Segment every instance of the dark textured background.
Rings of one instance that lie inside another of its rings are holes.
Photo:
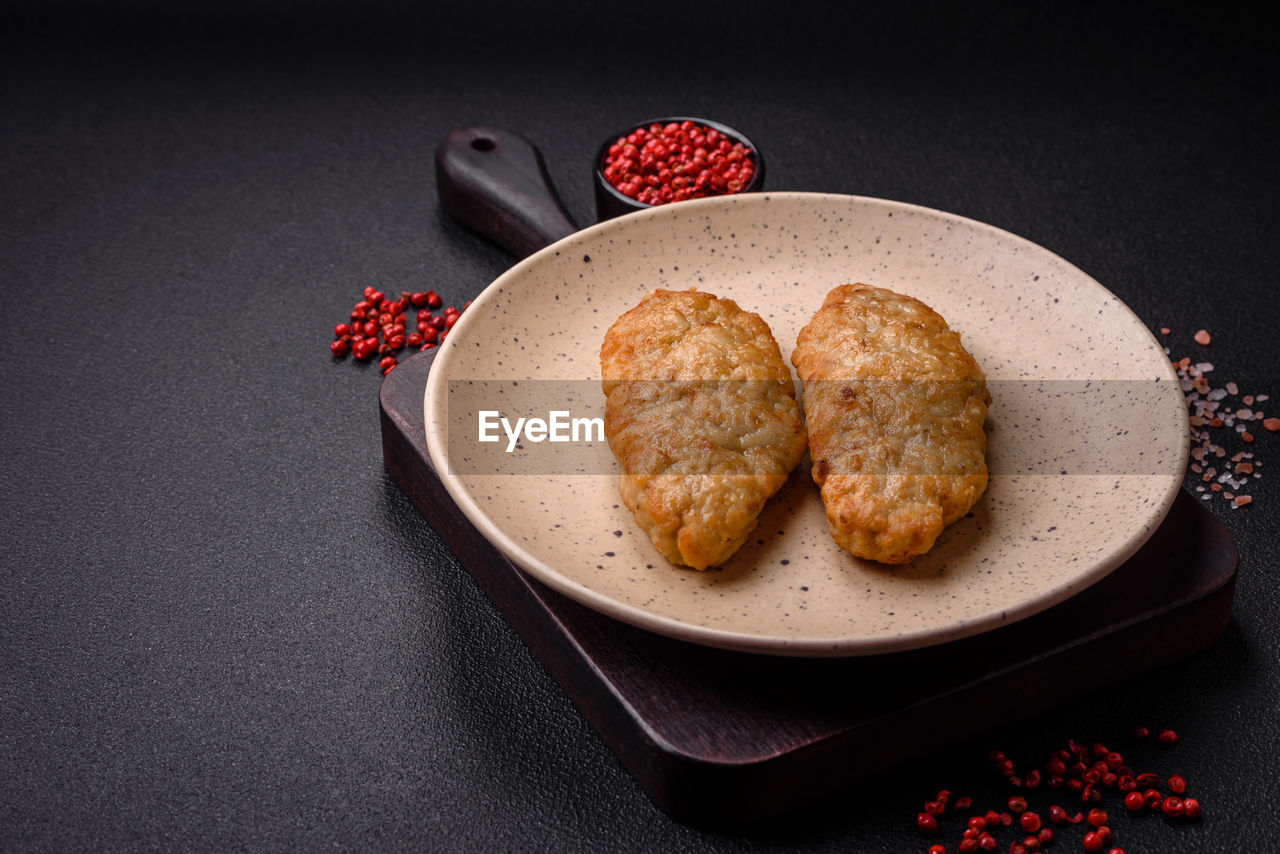
[[[653,808],[381,469],[375,369],[329,359],[329,333],[367,283],[392,291],[433,287],[458,305],[503,271],[511,259],[446,219],[436,205],[431,152],[451,127],[482,122],[514,129],[540,144],[569,209],[582,224],[592,219],[588,164],[601,136],[632,120],[673,112],[710,116],[741,128],[767,152],[770,188],[860,193],[937,207],[1001,226],[1060,253],[1120,295],[1150,327],[1171,326],[1173,354],[1208,359],[1245,391],[1280,395],[1280,312],[1272,289],[1280,262],[1280,80],[1263,27],[1223,6],[1185,17],[1152,8],[1078,4],[873,4],[834,12],[807,4],[644,4],[555,11],[474,3],[443,11],[384,3],[8,4],[0,13],[0,427],[0,850],[238,850],[925,851],[912,826],[921,802],[944,784],[991,802],[1003,793],[982,762],[993,744],[1030,763],[1072,736],[1128,747],[1133,723],[1175,726],[1184,738],[1172,751],[1133,746],[1159,772],[1182,771],[1207,808],[1196,826],[1118,817],[1113,823],[1127,852],[1265,851],[1280,829],[1271,795],[1280,693],[1277,641],[1280,434],[1253,444],[1266,471],[1247,510],[1211,504],[1240,540],[1241,564],[1235,618],[1225,638],[1205,654],[863,786],[778,826],[714,835],[675,824]],[[1189,338],[1202,326],[1216,337],[1203,352]]]

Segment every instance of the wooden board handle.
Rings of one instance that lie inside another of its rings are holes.
[[[439,146],[435,156],[438,195],[443,208],[457,220],[521,258],[526,256],[578,230],[555,191],[541,152],[528,140],[510,131],[488,127],[466,127],[453,130]]]

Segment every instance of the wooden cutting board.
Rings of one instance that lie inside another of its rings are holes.
[[[1230,617],[1238,557],[1233,538],[1222,523],[1185,492],[1180,493],[1163,525],[1135,556],[1101,582],[1044,613],[978,636],[915,651],[849,659],[779,658],[707,648],[649,633],[589,610],[525,575],[484,539],[451,500],[431,464],[426,446],[423,405],[426,380],[436,350],[409,357],[384,379],[380,395],[385,468],[657,806],[679,820],[705,826],[733,826],[781,814],[869,776],[952,743],[1021,719],[1209,646],[1224,633]]]

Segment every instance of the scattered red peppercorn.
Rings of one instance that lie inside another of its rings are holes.
[[[976,838],[967,838],[961,840],[957,847],[959,852],[962,854],[969,854],[978,850],[978,842]]]
[[[917,828],[920,833],[927,834],[934,833],[937,829],[937,822],[934,816],[926,812],[920,812],[917,817]]]
[[[935,844],[930,846],[928,850],[928,854],[946,854],[946,847],[940,844]]]
[[[956,798],[953,809],[956,811],[966,811],[972,807],[972,798],[965,796]]]
[[[1166,782],[1160,775],[1152,772],[1138,773],[1124,763],[1123,755],[1101,743],[1085,745],[1070,740],[1066,748],[1052,751],[1041,768],[1033,768],[1020,775],[1016,773],[1014,760],[997,750],[991,750],[986,758],[1013,787],[1031,788],[1043,781],[1051,787],[1065,787],[1076,793],[1088,804],[1103,801],[1106,789],[1118,791],[1127,812],[1134,813],[1149,809],[1162,813],[1171,819],[1199,818],[1202,807],[1194,798],[1181,798],[1187,788],[1186,780],[1176,773],[1168,778],[1168,797],[1159,790]],[[1030,810],[1027,797],[1017,794],[1006,797],[1007,812],[987,811],[968,818],[959,851],[995,850],[994,839],[1000,828],[1012,825],[1027,835],[1008,844],[1010,853],[1038,854],[1054,840],[1054,832],[1037,812]],[[1086,851],[1124,851],[1112,846],[1113,832],[1108,811],[1099,806],[1071,815],[1059,804],[1048,806],[1046,821],[1052,824],[1079,824],[1087,821],[1084,843]],[[951,793],[943,789],[933,801],[926,802],[926,810],[941,814],[946,811]],[[1155,738],[1172,745],[1178,739],[1172,730],[1163,730]],[[956,810],[971,808],[972,798],[957,798],[955,802]],[[1134,732],[1139,738],[1144,734],[1139,727]]]
[[[398,298],[388,299],[386,295],[370,286],[363,290],[364,298],[357,302],[350,313],[350,323],[339,323],[334,326],[335,340],[330,346],[331,354],[339,359],[350,353],[359,361],[368,361],[376,355],[387,357],[408,346],[423,350],[431,349],[444,340],[445,333],[457,323],[462,312],[450,305],[440,316],[432,316],[427,306],[439,308],[444,302],[434,291],[415,292],[401,291]],[[405,315],[410,306],[419,309],[414,325],[417,331],[407,331],[411,320]],[[389,370],[380,363],[384,374]],[[466,301],[464,308],[469,307],[472,301]]]

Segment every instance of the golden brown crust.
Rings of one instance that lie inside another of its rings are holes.
[[[694,290],[679,292],[655,290],[617,320],[606,334],[600,357],[606,397],[605,430],[610,447],[621,464],[620,494],[637,522],[667,559],[700,570],[726,561],[745,541],[766,501],[780,488],[805,451],[805,437],[791,377],[767,324],[757,315],[743,310],[732,301]]]
[[[983,372],[942,317],[918,299],[863,284],[851,284],[832,289],[822,307],[800,333],[792,359],[804,385],[805,415],[815,482],[819,484],[833,538],[840,547],[857,556],[891,564],[904,563],[929,550],[945,526],[967,514],[987,485],[983,424],[990,399]]]

